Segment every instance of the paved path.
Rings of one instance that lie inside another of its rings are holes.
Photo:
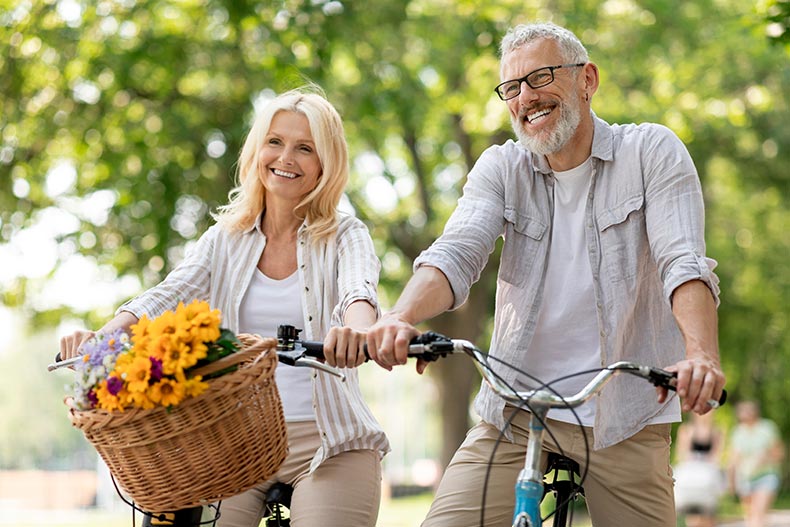
[[[790,527],[790,511],[786,510],[777,510],[775,511],[771,511],[769,515],[768,521],[765,527]],[[721,520],[717,525],[720,527],[745,527],[743,520]]]

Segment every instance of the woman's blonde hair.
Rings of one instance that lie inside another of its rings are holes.
[[[258,112],[240,153],[237,169],[238,184],[229,194],[229,203],[220,207],[214,217],[218,224],[232,231],[241,231],[252,227],[265,207],[265,189],[261,182],[258,163],[260,149],[274,117],[279,111],[289,111],[301,114],[307,118],[322,170],[316,186],[295,208],[294,215],[307,221],[307,228],[313,238],[318,239],[331,235],[337,227],[337,207],[348,181],[348,152],[342,121],[338,113],[317,86],[312,85],[283,93],[270,101]]]

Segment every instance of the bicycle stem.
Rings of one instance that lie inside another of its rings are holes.
[[[513,527],[536,527],[540,525],[541,519],[539,505],[543,495],[543,472],[540,467],[544,429],[543,423],[549,408],[538,407],[531,415],[529,425],[529,432],[525,463],[524,467],[520,472],[515,485],[515,491],[516,505],[514,509]]]

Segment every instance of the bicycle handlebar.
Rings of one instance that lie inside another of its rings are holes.
[[[420,336],[430,338],[423,343],[412,343],[409,347],[409,356],[421,358],[427,361],[432,361],[451,353],[464,353],[473,357],[475,364],[490,387],[501,397],[507,401],[518,404],[526,401],[549,408],[562,408],[577,407],[601,390],[606,383],[616,374],[625,372],[644,378],[656,386],[660,386],[675,392],[676,388],[673,382],[678,374],[655,367],[646,366],[626,361],[619,361],[604,368],[585,386],[577,393],[567,397],[563,397],[545,387],[519,392],[508,386],[494,372],[486,355],[469,341],[457,339],[449,339],[441,335],[429,332]],[[708,401],[714,408],[723,405],[727,398],[727,393],[724,389],[718,401]]]
[[[604,368],[584,387],[577,393],[567,397],[562,397],[545,385],[540,388],[520,392],[505,384],[494,371],[488,360],[488,356],[469,341],[460,339],[450,339],[431,330],[414,338],[409,345],[408,356],[431,362],[455,353],[464,353],[473,358],[476,366],[489,386],[501,397],[507,401],[518,404],[527,401],[549,408],[561,408],[577,407],[594,395],[616,374],[624,372],[644,378],[653,384],[675,391],[675,386],[671,383],[677,376],[674,372],[626,361],[619,361]],[[279,325],[277,333],[277,350],[278,360],[287,365],[312,367],[339,377],[344,381],[345,376],[340,369],[323,364],[323,341],[305,341],[298,338],[300,330],[288,325]],[[79,355],[61,362],[59,352],[55,358],[55,363],[48,365],[48,371],[78,363],[83,358]],[[718,401],[712,400],[708,401],[714,408],[724,404],[727,398],[727,393],[724,389]],[[364,348],[366,360],[369,360],[366,344]]]

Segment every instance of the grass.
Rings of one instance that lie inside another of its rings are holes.
[[[48,510],[39,510],[23,512],[2,510],[0,507],[0,526],[5,527],[117,527],[131,527],[131,513],[125,510],[113,513],[91,510],[58,511]],[[377,527],[417,527],[424,518],[430,506],[432,495],[427,493],[412,496],[382,500]],[[731,497],[726,497],[721,503],[720,520],[726,520],[740,517],[741,512],[737,501]],[[790,509],[790,494],[785,494],[780,496],[774,506],[775,509]],[[573,524],[578,527],[589,527],[589,522],[583,512],[577,510],[577,517]],[[137,526],[142,524],[141,516],[137,515]],[[678,525],[684,525],[681,519]]]
[[[17,527],[128,527],[132,525],[130,511],[121,511],[113,513],[87,509],[83,510],[65,511],[43,510],[19,512],[13,511],[4,511],[0,513],[0,526]],[[433,495],[427,493],[419,495],[393,499],[387,499],[382,501],[377,527],[415,527],[419,525],[427,512]],[[138,513],[136,526],[142,525],[142,518]]]

